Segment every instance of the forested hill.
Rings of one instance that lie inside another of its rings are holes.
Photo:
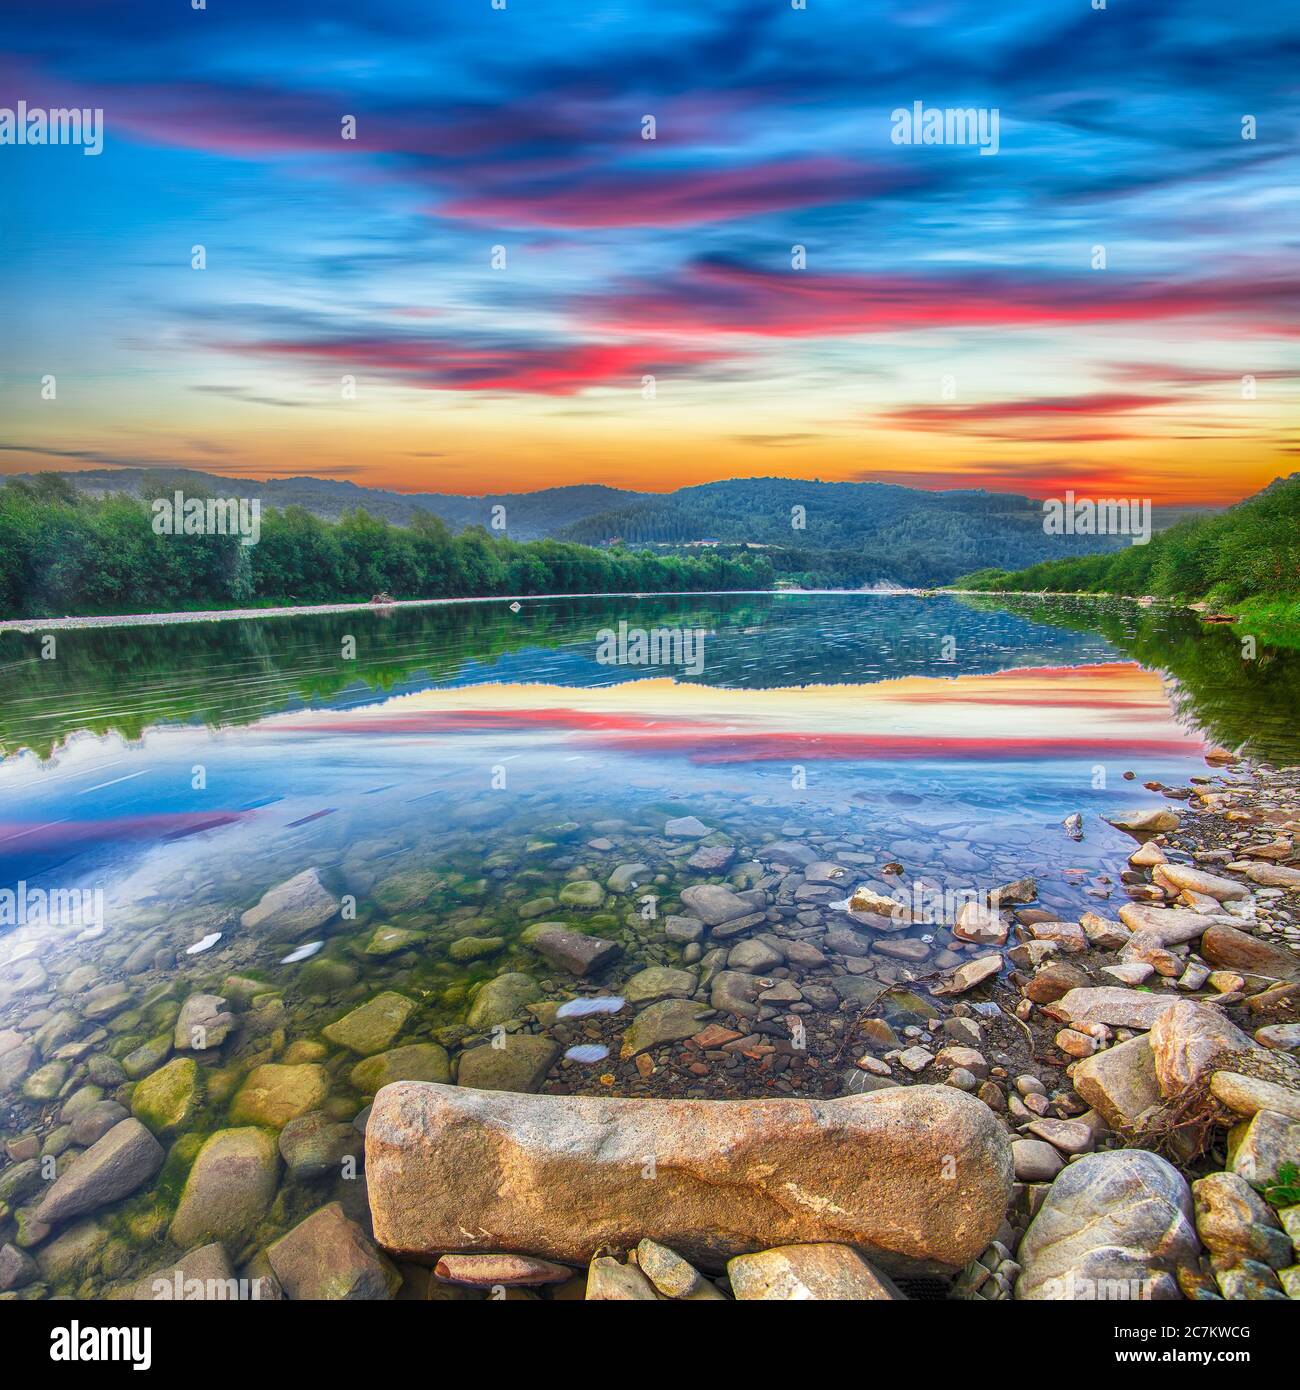
[[[711,540],[770,547],[777,573],[814,586],[851,587],[887,580],[904,586],[943,584],[976,567],[1021,568],[1049,558],[1115,549],[1126,541],[1109,537],[1050,537],[1044,534],[1042,503],[1022,496],[973,490],[936,492],[877,482],[827,482],[779,478],[753,478],[714,482],[662,494],[631,492],[595,484],[472,497],[433,493],[403,494],[308,476],[266,480],[233,479],[196,471],[121,469],[59,475],[80,493],[123,493],[148,498],[176,489],[212,496],[260,498],[266,507],[299,507],[321,519],[336,520],[357,509],[401,526],[431,512],[455,533],[477,524],[519,541],[551,538],[604,548],[619,540],[626,546],[681,547]],[[504,533],[497,526],[496,506],[504,507]],[[1156,528],[1173,519],[1156,509]]]
[[[1288,601],[1293,608],[1300,599],[1300,472],[1278,479],[1261,492],[1216,515],[1185,519],[1156,536],[1145,546],[1127,546],[1111,554],[1059,559],[1010,572],[1001,567],[983,567],[957,581],[964,588],[1029,592],[1067,592],[1145,595],[1236,604],[1241,600]]]
[[[944,583],[978,564],[1019,567],[1063,553],[1082,554],[1115,548],[1122,541],[1109,537],[1048,537],[1044,532],[1042,503],[1024,496],[971,490],[934,492],[881,483],[828,482],[767,478],[710,483],[636,501],[576,521],[561,533],[564,539],[596,545],[618,536],[627,544],[686,543],[707,539],[749,542],[813,552],[851,553],[874,566],[870,579],[887,579],[906,586]]]

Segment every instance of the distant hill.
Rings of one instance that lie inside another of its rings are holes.
[[[1023,496],[979,490],[929,491],[880,482],[828,482],[774,478],[729,479],[657,495],[597,485],[579,485],[478,497],[438,494],[406,494],[307,476],[265,480],[236,479],[188,469],[120,469],[64,474],[77,489],[93,493],[124,492],[139,496],[178,488],[224,496],[260,497],[269,507],[296,505],[330,521],[357,507],[396,523],[408,523],[420,510],[435,513],[454,531],[491,522],[493,505],[505,505],[508,537],[521,541],[551,538],[602,547],[619,540],[628,546],[693,547],[710,542],[757,545],[770,549],[776,570],[808,585],[942,584],[976,568],[1019,569],[1053,558],[1113,551],[1129,544],[1124,537],[1046,536],[1041,503]],[[1196,509],[1155,509],[1157,529]]]
[[[437,514],[455,532],[474,524],[490,526],[493,505],[504,504],[507,509],[507,535],[516,540],[544,539],[555,535],[576,520],[638,500],[646,495],[596,484],[478,497],[436,494],[408,494],[359,486],[351,482],[300,476],[264,480],[232,478],[197,470],[129,468],[66,473],[61,475],[80,491],[98,495],[121,492],[140,497],[178,489],[224,497],[259,497],[266,506],[297,506],[331,521],[358,507],[394,523],[407,524],[420,510]]]

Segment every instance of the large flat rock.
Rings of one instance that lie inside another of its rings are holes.
[[[720,1269],[734,1256],[789,1244],[833,1241],[863,1247],[880,1266],[896,1270],[955,1269],[976,1256],[996,1233],[1009,1195],[1013,1169],[1009,1141],[999,1121],[982,1103],[947,1086],[919,1086],[833,1100],[678,1101],[518,1095],[402,1082],[378,1093],[367,1127],[366,1167],[375,1238],[391,1253],[425,1259],[453,1252],[520,1250],[568,1264],[586,1264],[602,1246],[629,1247],[647,1235],[706,1268]]]

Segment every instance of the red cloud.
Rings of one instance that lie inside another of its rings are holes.
[[[1111,427],[1071,428],[1063,432],[1053,422],[1079,419],[1104,421],[1115,415],[1181,403],[1178,397],[1099,392],[1074,396],[1051,397],[961,405],[953,404],[907,408],[885,412],[880,419],[911,429],[979,435],[988,437],[1058,442],[1098,442],[1132,437]]]
[[[1248,322],[1257,331],[1285,332],[1300,302],[1300,281],[1243,278],[1183,284],[1100,276],[1061,278],[970,273],[930,277],[772,271],[724,261],[701,261],[663,284],[644,284],[593,305],[593,319],[624,331],[795,337],[894,332],[934,328],[989,327],[1015,328],[1154,320],[1197,315],[1229,315]]]
[[[439,339],[357,336],[320,340],[268,340],[224,345],[231,350],[325,362],[354,371],[370,370],[408,380],[411,385],[429,389],[571,395],[587,387],[614,383],[633,386],[643,374],[718,361],[721,353],[638,343],[611,344],[581,343],[550,346],[478,345]]]

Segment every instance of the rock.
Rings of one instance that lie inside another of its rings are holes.
[[[599,1256],[590,1261],[585,1296],[587,1301],[658,1301],[658,1295],[650,1281],[635,1265],[623,1264],[608,1256]]]
[[[1054,1182],[1022,1241],[1017,1256],[1023,1268],[1015,1290],[1020,1300],[1061,1300],[1114,1298],[1171,1300],[1181,1298],[1175,1272],[1180,1265],[1195,1265],[1200,1246],[1191,1222],[1192,1201],[1185,1179],[1168,1163],[1149,1151],[1133,1149],[1090,1154],[1067,1166]]]
[[[936,994],[947,994],[951,995],[965,993],[997,974],[1002,964],[1002,956],[995,954],[982,957],[959,966],[944,984],[933,987],[932,992]]]
[[[55,1286],[71,1281],[79,1284],[89,1271],[97,1269],[100,1254],[109,1240],[109,1231],[91,1218],[77,1223],[42,1245],[35,1258],[43,1281]]]
[[[1118,950],[1126,943],[1130,934],[1129,928],[1121,922],[1115,922],[1092,912],[1086,912],[1081,915],[1079,924],[1083,930],[1089,943],[1096,950]]]
[[[114,1101],[102,1100],[88,1107],[77,1114],[70,1127],[71,1142],[84,1147],[90,1147],[111,1130],[118,1123],[129,1116],[125,1107]]]
[[[1200,953],[1204,960],[1212,966],[1290,980],[1300,976],[1300,958],[1288,951],[1231,926],[1215,923],[1206,929],[1201,940]]]
[[[1288,1165],[1300,1167],[1300,1123],[1276,1112],[1260,1110],[1249,1121],[1233,1128],[1229,1133],[1228,1152],[1228,1168],[1258,1189],[1267,1187],[1278,1182],[1283,1169]]]
[[[1064,1159],[1053,1145],[1038,1139],[1016,1139],[1011,1143],[1015,1179],[1021,1182],[1051,1182],[1064,1166]]]
[[[15,1090],[28,1072],[36,1058],[36,1049],[30,1043],[20,1043],[0,1054],[0,1095],[5,1095]]]
[[[898,1300],[903,1297],[888,1278],[874,1270],[863,1257],[847,1245],[832,1243],[810,1243],[784,1246],[734,1257],[728,1262],[727,1271],[736,1300],[799,1301],[865,1301]]]
[[[458,1070],[458,1085],[483,1091],[534,1092],[539,1089],[559,1054],[559,1046],[548,1037],[524,1033],[503,1034],[492,1043],[476,1047],[461,1054]]]
[[[629,892],[647,879],[651,874],[650,866],[641,862],[634,862],[620,865],[614,869],[606,881],[606,887],[612,892],[623,894]]]
[[[648,1238],[643,1238],[636,1247],[637,1266],[651,1282],[659,1293],[668,1298],[689,1299],[698,1296],[702,1288],[713,1288],[694,1267],[674,1251]]]
[[[153,1177],[164,1161],[164,1151],[154,1137],[136,1118],[122,1120],[57,1178],[36,1210],[36,1220],[51,1225],[94,1210],[129,1194]]]
[[[39,1270],[34,1260],[11,1244],[5,1244],[0,1247],[0,1294],[25,1287],[39,1278]]]
[[[407,950],[427,939],[424,933],[404,928],[395,927],[390,925],[381,925],[375,929],[363,950],[366,955],[383,959]],[[460,943],[455,941],[453,948]]]
[[[1266,1048],[1288,1051],[1300,1050],[1300,1023],[1265,1025],[1254,1032],[1254,1041]]]
[[[670,819],[665,823],[663,832],[666,837],[671,838],[700,839],[711,833],[710,829],[706,826],[695,816],[688,816]]]
[[[1082,1120],[1055,1119],[1043,1117],[1034,1120],[1025,1126],[1025,1131],[1046,1142],[1067,1155],[1075,1155],[1091,1151],[1095,1147],[1096,1136],[1091,1126]]]
[[[444,1255],[434,1266],[434,1277],[443,1282],[477,1288],[491,1288],[495,1286],[532,1287],[565,1282],[573,1278],[573,1269],[546,1261],[516,1254],[495,1253],[487,1254]]]
[[[340,903],[321,883],[318,869],[311,868],[269,890],[256,906],[241,914],[241,926],[273,940],[296,940],[322,927],[338,914]]]
[[[506,938],[499,936],[486,937],[474,936],[465,936],[453,941],[448,949],[449,958],[460,963],[465,963],[488,958],[500,952],[506,946]]]
[[[1043,1004],[1054,1002],[1073,989],[1086,988],[1091,984],[1088,974],[1080,968],[1064,961],[1047,960],[1024,986],[1024,994],[1033,1002]]]
[[[385,1085],[398,1081],[407,1080],[447,1083],[452,1079],[448,1052],[438,1044],[422,1043],[396,1048],[365,1059],[355,1064],[350,1073],[351,1083],[362,1096],[372,1095]]]
[[[1187,909],[1161,907],[1144,903],[1130,902],[1120,907],[1119,916],[1132,933],[1149,933],[1152,940],[1166,948],[1199,939],[1209,926],[1225,920],[1214,915],[1208,915]]]
[[[1167,808],[1158,808],[1139,809],[1120,813],[1113,817],[1102,817],[1110,824],[1142,841],[1156,834],[1175,830],[1179,827],[1179,815]]]
[[[723,970],[715,977],[711,985],[710,1003],[713,1009],[743,1017],[756,1017],[758,1013],[757,998],[760,978],[741,972]]]
[[[728,846],[720,845],[716,846],[700,846],[685,860],[688,867],[698,872],[709,873],[720,873],[728,867],[735,857],[735,850]]]
[[[601,885],[593,880],[580,879],[566,883],[558,892],[558,903],[578,909],[591,910],[600,908],[605,903],[605,892]]]
[[[129,986],[121,982],[114,982],[89,990],[80,1001],[80,1010],[84,1018],[93,1021],[106,1019],[121,1011],[133,999],[133,993]]]
[[[1181,1000],[1168,1005],[1153,1024],[1149,1035],[1159,1087],[1164,1097],[1171,1098],[1182,1093],[1213,1067],[1216,1059],[1224,1053],[1255,1050],[1251,1039],[1227,1019],[1219,1008],[1213,1005]]]
[[[1004,1213],[1013,1171],[1009,1144],[999,1121],[984,1104],[952,1088],[915,1086],[836,1100],[688,1101],[489,1095],[457,1088],[401,1082],[377,1096],[367,1129],[366,1167],[376,1239],[398,1255],[420,1257],[460,1250],[525,1250],[562,1263],[585,1263],[601,1248],[629,1248],[646,1228],[689,1261],[714,1269],[730,1256],[785,1243],[835,1238],[875,1250],[886,1267],[916,1263],[933,1268],[959,1268],[987,1245]],[[655,1181],[644,1180],[647,1155],[654,1156]]]
[[[278,1129],[293,1119],[319,1108],[329,1094],[330,1086],[329,1075],[322,1065],[310,1063],[293,1065],[262,1064],[251,1071],[234,1097],[229,1113],[232,1124],[260,1125]]]
[[[817,862],[818,854],[795,841],[783,840],[764,846],[759,855],[765,861],[797,868],[802,868]]]
[[[176,1020],[172,1043],[177,1051],[189,1050],[203,1052],[221,1046],[235,1024],[234,1015],[225,1009],[226,998],[208,994],[192,994],[183,1004]]]
[[[962,905],[952,930],[953,935],[963,940],[984,944],[1002,945],[1006,940],[1008,933],[1007,923],[996,910],[991,910],[978,902],[968,901]]]
[[[1221,902],[1251,897],[1250,890],[1240,883],[1182,864],[1161,863],[1154,867],[1152,877],[1155,882],[1175,892],[1186,891],[1206,895]]]
[[[68,1067],[64,1061],[51,1061],[31,1072],[23,1082],[21,1090],[24,1097],[39,1104],[55,1099],[59,1094],[67,1077]]]
[[[157,1136],[170,1136],[180,1132],[193,1118],[201,1101],[202,1091],[198,1064],[190,1057],[177,1057],[140,1081],[130,1097],[133,1114]]]
[[[1261,1199],[1246,1181],[1234,1173],[1218,1172],[1194,1182],[1192,1186],[1197,1231],[1204,1245],[1211,1251],[1212,1265],[1217,1269],[1230,1268],[1244,1259],[1257,1260],[1279,1271],[1293,1260],[1292,1240],[1279,1226],[1273,1209]]]
[[[712,1011],[710,1007],[702,1003],[681,999],[670,999],[651,1005],[640,1012],[624,1032],[619,1058],[626,1060],[664,1043],[675,1042],[694,1035],[700,1031],[702,1018]]]
[[[584,976],[598,972],[622,954],[622,947],[617,943],[574,932],[552,929],[530,936],[529,944],[556,966],[578,976]]]
[[[388,1049],[417,1007],[414,1001],[396,992],[383,992],[321,1030],[323,1037],[365,1057]],[[480,995],[487,990],[494,981],[483,987]],[[491,1026],[471,1023],[472,1027]],[[502,975],[498,980],[513,978]]]
[[[235,1273],[221,1243],[213,1242],[185,1253],[175,1264],[159,1267],[133,1285],[130,1297],[136,1301],[225,1301],[237,1299],[244,1296],[237,1283]],[[255,1297],[261,1294],[260,1288],[255,1294],[250,1286],[248,1297]]]
[[[280,1163],[276,1138],[264,1130],[252,1126],[217,1131],[205,1141],[190,1169],[169,1233],[171,1240],[183,1248],[215,1240],[239,1244],[249,1236],[264,1216],[276,1192]]]
[[[762,940],[752,939],[743,942],[730,949],[727,958],[727,970],[761,974],[784,963],[785,955]]]
[[[1286,889],[1300,889],[1300,869],[1275,864],[1253,863],[1245,871],[1246,876],[1253,882],[1262,886]]]
[[[137,1080],[156,1070],[168,1057],[172,1051],[172,1034],[165,1034],[154,1038],[131,1051],[122,1060],[122,1068],[128,1078]]]
[[[1110,1127],[1118,1131],[1134,1131],[1147,1111],[1161,1104],[1162,1098],[1157,1079],[1153,1052],[1148,1036],[1144,1035],[1112,1047],[1078,1063],[1073,1074],[1073,1084],[1078,1095],[1099,1113]]]
[[[266,1249],[273,1272],[290,1300],[390,1300],[401,1283],[401,1275],[376,1249],[362,1229],[347,1218],[337,1201],[319,1209]]]
[[[1054,943],[1061,951],[1073,954],[1082,953],[1088,949],[1088,940],[1082,927],[1078,923],[1059,921],[1036,922],[1027,927],[1034,940]]]
[[[350,1156],[356,1157],[359,1169],[361,1156],[361,1139],[353,1125],[331,1120],[323,1111],[313,1111],[288,1122],[280,1132],[278,1143],[279,1152],[293,1178],[299,1181],[309,1181],[334,1173],[340,1173],[343,1161]]]
[[[663,931],[669,941],[685,944],[699,941],[703,934],[704,924],[699,919],[680,916],[670,915],[663,920]]]
[[[1170,1004],[1167,996],[1112,986],[1073,989],[1049,1007],[1052,1015],[1072,1024],[1104,1023],[1112,1026],[1148,1030]]]
[[[698,984],[696,976],[688,971],[669,967],[653,966],[636,973],[625,981],[620,992],[630,1005],[654,1002],[666,998],[687,998],[693,994]]]
[[[721,941],[767,924],[766,912],[754,911],[743,916],[732,919],[713,928],[711,934],[716,941]]]
[[[1215,1279],[1224,1298],[1231,1301],[1286,1300],[1286,1295],[1282,1290],[1279,1279],[1268,1266],[1256,1261],[1243,1260],[1235,1268],[1216,1271]]]
[[[718,926],[753,912],[753,906],[731,889],[721,885],[704,884],[692,886],[682,890],[680,899],[708,926]]]
[[[1262,1111],[1268,1111],[1295,1121],[1300,1121],[1300,1088],[1229,1071],[1215,1071],[1211,1078],[1210,1089],[1213,1096],[1230,1109],[1244,1116],[1250,1116]]]
[[[1034,876],[1026,876],[995,889],[989,897],[1000,904],[1027,904],[1037,900],[1037,884]]]
[[[1126,986],[1141,986],[1155,974],[1154,966],[1143,962],[1135,961],[1112,966],[1103,967],[1100,973],[1121,983]]]

